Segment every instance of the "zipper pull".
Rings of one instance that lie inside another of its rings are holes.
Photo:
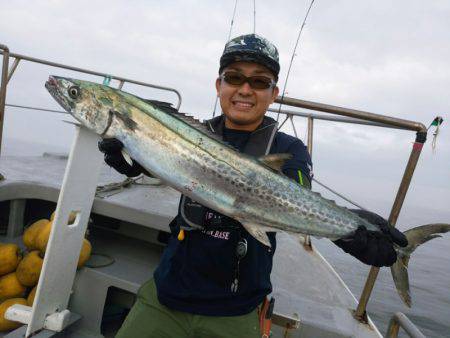
[[[236,293],[238,288],[238,278],[235,278],[231,285],[231,292]]]
[[[236,293],[238,289],[239,277],[239,267],[240,259],[238,259],[237,264],[235,271],[235,277],[231,285],[231,292]]]

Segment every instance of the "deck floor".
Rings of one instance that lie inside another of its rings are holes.
[[[352,310],[356,308],[356,301],[354,297],[339,277],[317,251],[305,250],[297,238],[281,233],[277,237],[277,250],[274,260],[272,278],[274,288],[273,295],[276,299],[275,312],[291,317],[299,317],[301,324],[300,329],[291,333],[290,337],[381,337],[376,329],[353,319]],[[177,211],[179,193],[169,188],[140,185],[134,185],[105,198],[98,198],[94,201],[93,212],[132,223],[137,227],[168,231],[167,225]],[[91,238],[94,246],[94,252],[105,254],[114,258],[115,263],[107,267],[95,269],[96,278],[103,275],[105,280],[113,280],[130,292],[136,292],[139,285],[150,277],[159,260],[162,247],[135,239],[118,235],[104,235]],[[0,184],[0,201],[17,198],[47,198],[56,202],[64,171],[66,159],[56,157],[33,157],[27,158],[7,157],[0,160],[0,171],[8,178]],[[122,181],[124,177],[105,166],[99,179],[100,184]],[[283,337],[280,329],[275,329],[276,333],[275,337]],[[93,268],[87,268],[77,274],[88,273]],[[7,240],[0,237],[0,241]]]

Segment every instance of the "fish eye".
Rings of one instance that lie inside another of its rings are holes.
[[[74,85],[74,86],[69,87],[68,92],[69,96],[73,99],[77,99],[79,97],[80,93],[80,88],[78,86]]]

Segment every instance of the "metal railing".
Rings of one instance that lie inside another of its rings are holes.
[[[297,99],[286,97],[282,99],[278,97],[275,102],[293,107],[339,115],[345,117],[333,117],[311,113],[306,113],[289,110],[280,110],[268,109],[272,112],[280,112],[286,115],[286,119],[283,123],[290,119],[296,136],[297,134],[293,120],[294,116],[306,117],[308,121],[308,129],[307,146],[311,156],[313,149],[313,127],[315,119],[346,123],[370,125],[374,126],[416,131],[416,138],[390,213],[389,222],[395,226],[407,192],[423,146],[426,140],[427,128],[421,123],[368,112]],[[172,91],[179,97],[177,108],[181,105],[181,96],[177,90],[111,75],[104,73],[79,68],[21,55],[9,53],[9,49],[5,46],[0,44],[0,52],[3,56],[2,80],[0,90],[0,152],[1,150],[1,136],[3,125],[3,118],[5,106],[6,86],[20,60],[25,60],[46,65],[109,78],[119,80],[119,90],[127,82],[148,87]],[[358,306],[355,312],[355,318],[361,321],[366,321],[366,307],[380,268],[372,267],[367,278]],[[8,75],[8,68],[9,56],[16,58]],[[9,105],[24,108],[51,111],[43,108]]]
[[[0,153],[1,155],[1,150],[3,130],[4,113],[5,109],[6,97],[6,89],[8,81],[8,77],[9,55],[9,49],[7,46],[0,44],[0,50],[2,50],[3,57],[2,68],[1,80],[0,89]]]
[[[389,323],[386,335],[387,338],[396,338],[398,337],[400,326],[411,338],[426,338],[415,325],[410,321],[406,315],[401,312],[396,312],[392,317]]]
[[[172,92],[177,95],[178,101],[175,106],[178,110],[181,105],[182,99],[180,94],[176,89],[130,79],[119,76],[109,74],[71,66],[50,61],[13,53],[10,53],[9,48],[1,43],[0,46],[0,52],[3,56],[2,74],[1,78],[0,95],[0,155],[1,153],[2,135],[4,115],[6,100],[6,88],[8,83],[12,77],[19,64],[20,61],[23,60],[53,67],[65,69],[91,75],[99,76],[103,78],[107,78],[111,80],[115,80],[119,81],[118,89],[121,89],[125,83],[129,83],[151,88]],[[10,70],[8,70],[9,66],[9,59],[11,56],[14,60]],[[34,107],[26,107],[31,109]],[[40,110],[44,110],[39,108],[38,108]]]
[[[285,97],[282,99],[278,97],[275,102],[294,107],[324,112],[347,117],[348,118],[355,118],[359,119],[387,127],[416,131],[416,137],[409,158],[389,216],[388,221],[395,226],[408,190],[411,182],[412,177],[426,139],[427,132],[427,128],[421,123],[363,111],[351,109],[325,104]],[[373,266],[369,273],[356,310],[354,315],[359,321],[367,322],[366,308],[377,277],[379,272],[379,268]],[[308,137],[308,143],[312,152],[313,124],[313,119],[318,117],[309,114]],[[334,118],[334,121],[347,122],[351,122],[347,119],[341,119]]]

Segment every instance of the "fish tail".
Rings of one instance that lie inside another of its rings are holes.
[[[442,236],[438,235],[450,231],[450,224],[438,223],[432,224],[422,225],[406,231],[404,233],[408,240],[408,246],[404,248],[400,248],[398,251],[398,259],[391,267],[391,271],[394,282],[400,297],[407,306],[411,307],[412,302],[410,293],[408,271],[408,265],[410,256],[415,249],[422,244],[435,238]]]

